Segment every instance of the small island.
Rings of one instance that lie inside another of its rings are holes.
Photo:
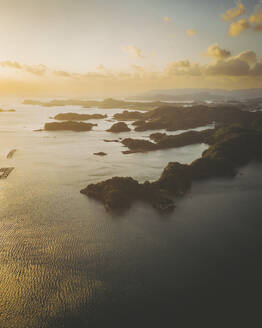
[[[69,112],[70,113],[63,113],[57,114],[54,118],[54,119],[59,120],[76,121],[84,121],[92,119],[102,119],[107,118],[107,115],[97,114],[81,114]]]
[[[44,127],[44,130],[47,131],[59,131],[66,130],[73,131],[77,132],[88,131],[92,130],[93,127],[97,125],[97,124],[88,123],[71,121],[66,121],[64,122],[54,122],[46,123]]]
[[[139,120],[143,118],[143,113],[136,111],[126,111],[126,110],[121,113],[117,113],[112,117],[116,120],[121,121]]]
[[[114,177],[110,179],[96,184],[92,184],[81,190],[82,194],[95,199],[103,203],[106,209],[111,212],[116,212],[125,210],[129,208],[134,201],[144,201],[150,204],[159,211],[163,213],[174,209],[175,207],[172,196],[183,196],[190,188],[193,182],[197,180],[221,177],[228,177],[232,178],[237,174],[238,168],[248,163],[253,160],[262,161],[262,121],[252,120],[246,121],[244,125],[236,124],[226,125],[214,131],[212,137],[210,132],[208,132],[209,138],[212,138],[212,143],[208,149],[204,151],[201,157],[193,162],[189,165],[171,161],[163,171],[159,179],[153,182],[140,183],[130,177]]]
[[[119,122],[114,124],[113,124],[110,129],[109,129],[105,131],[116,133],[124,132],[128,132],[132,130],[127,126],[127,124],[123,122]]]
[[[105,156],[108,154],[104,152],[97,152],[95,153],[94,154],[94,155],[99,156]]]
[[[9,159],[12,158],[17,150],[18,149],[13,149],[7,154],[7,158]]]

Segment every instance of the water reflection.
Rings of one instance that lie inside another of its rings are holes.
[[[183,199],[177,201],[177,210],[171,215],[162,217],[146,204],[138,203],[120,218],[106,214],[102,205],[80,194],[79,190],[88,184],[116,175],[130,175],[141,181],[157,178],[165,165],[172,160],[188,163],[200,156],[206,145],[196,145],[179,149],[142,154],[122,155],[120,144],[103,142],[103,138],[110,138],[105,130],[109,122],[99,124],[96,131],[84,133],[38,133],[31,131],[40,127],[55,113],[66,111],[83,112],[81,108],[45,108],[18,106],[16,113],[1,113],[0,166],[15,165],[15,170],[8,179],[0,182],[0,328],[76,327],[128,327],[167,326],[170,319],[174,326],[187,307],[193,311],[192,301],[198,303],[194,291],[203,291],[208,298],[207,286],[215,286],[215,272],[222,274],[229,263],[236,263],[238,247],[243,242],[242,247],[250,250],[249,259],[254,265],[253,248],[261,244],[257,234],[261,210],[260,193],[262,182],[259,165],[252,165],[242,170],[244,174],[231,181],[223,180],[194,185],[192,192]],[[103,159],[92,156],[95,151],[106,151],[109,155]],[[6,159],[6,154],[13,148],[19,149],[12,159]],[[251,216],[252,226],[246,220]],[[209,304],[200,298],[203,304]]]

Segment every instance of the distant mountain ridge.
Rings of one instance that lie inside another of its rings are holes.
[[[144,100],[153,100],[164,101],[162,100],[171,101],[199,101],[210,100],[216,101],[226,100],[224,101],[233,100],[242,100],[249,99],[262,98],[262,88],[246,89],[224,90],[226,89],[211,89],[205,88],[195,89],[189,88],[191,89],[169,89],[151,90],[136,96],[129,97],[129,99]]]

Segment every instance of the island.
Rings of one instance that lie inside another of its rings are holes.
[[[117,113],[112,117],[116,120],[121,121],[128,121],[139,120],[143,118],[143,113],[136,111],[128,111],[126,110],[121,113]]]
[[[129,208],[134,201],[142,200],[149,203],[161,212],[173,210],[174,206],[174,202],[163,193],[159,190],[152,188],[150,183],[139,184],[137,181],[130,177],[116,177],[97,184],[92,184],[88,186],[84,189],[80,191],[83,194],[102,202],[108,211],[120,212],[120,213]]]
[[[7,155],[8,160],[9,159],[12,158],[14,154],[17,150],[18,149],[12,149]]]
[[[3,168],[0,168],[0,179],[6,179],[14,169],[14,167],[7,167]]]
[[[176,148],[183,147],[189,145],[203,143],[211,145],[214,140],[213,139],[214,129],[207,129],[202,131],[189,131],[176,135],[168,135],[164,133],[155,133],[150,135],[150,139],[156,142],[153,143],[147,140],[127,138],[122,140],[121,143],[125,146],[129,148],[129,150],[123,152],[124,154],[128,154],[132,153],[154,151],[164,149]]]
[[[172,131],[193,129],[212,124],[215,122],[219,125],[238,123],[243,124],[247,121],[253,120],[256,117],[261,117],[261,112],[253,113],[249,112],[235,106],[227,105],[213,106],[197,105],[199,106],[185,107],[172,107],[166,106],[142,114],[142,119],[136,122],[136,131],[141,131],[165,129],[167,131]]]
[[[106,131],[115,133],[126,132],[131,131],[131,130],[127,125],[127,124],[123,122],[119,122],[114,124],[107,130]]]
[[[140,183],[131,177],[114,177],[105,181],[89,185],[85,188],[81,190],[82,194],[95,199],[103,203],[106,209],[111,212],[121,212],[128,209],[135,201],[143,201],[149,203],[155,208],[162,213],[168,212],[174,209],[175,207],[172,197],[177,196],[182,196],[189,191],[193,182],[197,180],[221,177],[233,178],[238,173],[238,168],[254,160],[258,161],[262,161],[262,120],[256,120],[254,115],[253,120],[245,122],[245,124],[228,124],[214,131],[212,137],[212,143],[208,149],[202,153],[201,157],[190,164],[181,164],[177,162],[170,162],[163,171],[159,179],[153,182],[148,182]]]
[[[57,120],[76,121],[84,121],[92,119],[102,119],[107,118],[107,115],[97,114],[81,114],[69,112],[70,113],[62,113],[58,114],[53,118]]]
[[[146,111],[157,108],[165,104],[164,102],[155,101],[151,102],[139,102],[120,100],[115,99],[111,98],[109,98],[99,101],[93,100],[71,99],[56,99],[51,101],[45,102],[37,100],[28,99],[23,101],[23,104],[30,105],[39,105],[44,107],[63,106],[80,106],[84,108],[90,108],[94,107],[104,109],[122,108],[129,109],[137,110]]]
[[[95,153],[94,154],[94,155],[101,156],[105,156],[108,154],[104,152],[97,152]]]
[[[88,123],[72,121],[65,121],[63,122],[55,122],[45,123],[44,130],[47,131],[59,131],[66,130],[78,132],[86,131],[90,131],[95,126],[97,126],[97,124]]]

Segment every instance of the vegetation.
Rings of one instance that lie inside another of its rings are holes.
[[[123,122],[119,122],[114,124],[113,124],[110,129],[106,130],[109,132],[118,133],[122,132],[126,132],[130,131],[130,128],[126,125],[127,124]]]
[[[214,128],[201,131],[189,131],[182,133],[178,135],[168,135],[160,133],[151,134],[149,139],[154,139],[155,143],[146,140],[136,139],[127,138],[121,141],[123,145],[124,145],[130,149],[127,151],[123,151],[124,154],[128,154],[132,153],[141,152],[155,151],[156,150],[183,147],[188,145],[202,143],[211,144],[213,141]]]
[[[63,122],[54,122],[46,123],[44,127],[44,130],[49,131],[54,131],[67,130],[79,132],[84,131],[88,131],[92,130],[93,126],[96,126],[96,124],[87,123],[81,122],[70,121],[67,121]]]
[[[248,122],[252,121],[256,118],[262,118],[262,113],[253,113],[242,110],[234,106],[221,106],[211,107],[200,105],[196,106],[188,107],[162,107],[147,113],[143,113],[140,120],[136,122],[136,131],[142,131],[164,129],[168,131],[187,130],[211,124],[215,122],[219,125],[239,123],[240,124],[245,124]]]
[[[81,106],[85,108],[97,107],[103,109],[122,108],[138,110],[145,111],[157,108],[158,107],[164,105],[164,103],[158,101],[142,103],[140,102],[130,102],[109,98],[102,101],[90,100],[80,100],[74,99],[64,100],[58,99],[60,100],[54,100],[47,102],[40,101],[36,100],[24,100],[23,104],[30,105],[38,105],[46,107],[61,106]]]
[[[54,119],[59,120],[68,120],[72,121],[74,120],[79,121],[83,121],[93,119],[102,119],[107,118],[107,115],[97,114],[82,114],[74,113],[68,112],[70,113],[63,113],[57,114],[54,118]]]
[[[169,195],[184,195],[190,188],[193,181],[201,179],[205,179],[219,177],[234,177],[239,167],[253,160],[262,160],[262,125],[256,122],[258,121],[248,122],[249,126],[243,125],[228,125],[214,131],[212,136],[207,133],[206,137],[211,138],[212,143],[208,150],[204,151],[201,157],[193,162],[189,165],[181,164],[177,162],[171,162],[166,167],[158,180],[151,183],[147,182],[141,184],[129,177],[116,177],[97,184],[92,184],[80,191],[89,197],[94,198],[102,202],[107,210],[111,211],[126,210],[134,201],[141,200],[149,203],[160,211],[165,212],[171,210],[175,207]],[[132,148],[133,139],[125,139],[123,142],[127,143]],[[140,147],[144,147],[147,143],[152,143],[139,140]]]

